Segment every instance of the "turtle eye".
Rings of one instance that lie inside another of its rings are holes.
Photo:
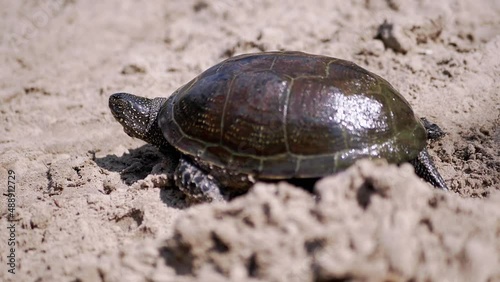
[[[117,93],[112,95],[111,95],[109,99],[109,107],[114,117],[118,120],[126,118],[131,111],[132,108],[134,108],[133,102],[131,94],[123,93]]]

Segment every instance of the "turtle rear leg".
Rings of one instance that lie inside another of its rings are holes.
[[[192,200],[196,202],[225,202],[227,199],[222,195],[219,183],[214,178],[210,176],[204,171],[198,167],[185,157],[182,157],[180,160],[176,170],[174,173],[174,178],[176,185],[183,192]]]
[[[437,188],[447,191],[449,190],[444,180],[439,173],[426,149],[423,149],[418,155],[415,159],[409,162],[414,166],[415,172],[418,176],[430,183]]]
[[[427,133],[427,138],[431,140],[437,140],[443,137],[446,133],[436,124],[428,120],[424,117],[422,117],[421,120]]]

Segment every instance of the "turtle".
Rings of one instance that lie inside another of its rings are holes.
[[[331,57],[291,51],[281,51],[244,54],[229,58],[209,68],[167,97],[147,98],[123,92],[112,94],[109,99],[109,106],[112,114],[129,136],[141,139],[158,147],[170,161],[173,167],[170,174],[176,185],[191,199],[197,201],[225,201],[248,190],[257,181],[275,181],[295,179],[316,179],[344,170],[360,158],[385,159],[390,163],[399,164],[409,162],[415,169],[416,174],[436,187],[445,190],[449,190],[427,151],[427,139],[437,139],[444,134],[437,125],[416,116],[407,100],[385,79],[349,61]]]

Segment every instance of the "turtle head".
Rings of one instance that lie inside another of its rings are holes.
[[[124,130],[129,136],[140,139],[157,146],[161,147],[167,144],[167,143],[158,125],[157,119],[159,111],[167,99],[165,98],[155,98],[151,99],[126,93],[115,93],[109,97],[109,107],[116,120],[123,126]]]

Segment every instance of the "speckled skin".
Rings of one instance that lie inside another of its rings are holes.
[[[352,63],[338,59],[295,52],[269,52],[233,57],[209,69],[179,89],[168,98],[149,99],[125,93],[111,95],[109,104],[114,116],[124,127],[126,133],[168,150],[178,150],[181,156],[179,164],[174,175],[177,185],[191,197],[204,200],[220,200],[245,190],[257,179],[279,179],[320,177],[342,170],[361,158],[384,158],[393,163],[411,162],[415,167],[417,174],[438,188],[447,189],[446,184],[435,168],[426,150],[426,138],[440,131],[437,126],[416,118],[409,104],[388,82]]]

